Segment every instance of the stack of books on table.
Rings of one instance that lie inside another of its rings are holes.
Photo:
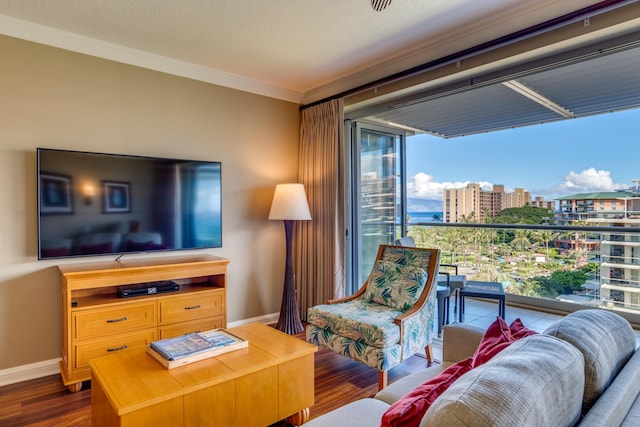
[[[228,352],[248,347],[248,341],[229,332],[223,329],[215,329],[213,330],[188,334],[181,336],[152,342],[147,349],[147,353],[153,357],[165,367],[169,369],[188,364]]]

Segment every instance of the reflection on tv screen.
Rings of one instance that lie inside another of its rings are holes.
[[[38,243],[39,259],[191,249],[222,247],[221,181],[221,162],[159,158],[46,149],[38,149]]]

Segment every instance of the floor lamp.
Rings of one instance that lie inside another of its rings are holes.
[[[303,328],[298,309],[293,269],[292,252],[292,240],[295,220],[310,220],[311,216],[303,184],[294,183],[277,185],[275,191],[269,215],[269,220],[283,220],[284,224],[286,241],[286,257],[285,272],[283,296],[279,318],[276,328],[288,334],[294,334],[302,332]]]

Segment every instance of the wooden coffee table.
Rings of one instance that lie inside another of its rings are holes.
[[[137,349],[126,350],[91,360],[92,380],[92,426],[200,426],[204,425],[229,426],[266,426],[286,418],[294,425],[300,425],[309,420],[309,408],[314,402],[314,353],[318,350],[315,346],[265,325],[255,323],[228,330],[249,341],[248,347],[170,370],[166,369],[143,350]]]

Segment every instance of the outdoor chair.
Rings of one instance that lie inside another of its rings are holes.
[[[424,349],[428,362],[433,360],[431,346],[435,313],[436,287],[436,275],[440,252],[436,249],[429,249],[387,245],[380,245],[375,263],[369,276],[362,287],[350,297],[329,301],[325,304],[308,308],[306,336],[308,342],[359,362],[378,370],[378,389],[383,389],[387,384],[387,371]]]

